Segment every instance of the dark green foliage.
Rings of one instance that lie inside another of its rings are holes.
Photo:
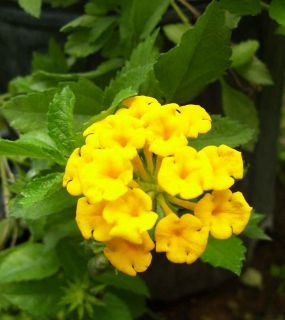
[[[81,15],[61,28],[67,39],[63,46],[51,39],[47,53],[34,53],[31,74],[13,79],[9,85],[9,93],[0,97],[1,114],[15,133],[16,140],[0,139],[0,160],[4,200],[10,202],[5,208],[7,218],[0,220],[0,245],[5,248],[0,253],[0,318],[23,320],[129,320],[139,318],[146,310],[145,300],[151,296],[147,287],[139,277],[133,278],[115,271],[107,263],[102,252],[104,246],[92,240],[85,241],[81,236],[75,221],[77,199],[69,195],[62,185],[64,167],[72,150],[83,142],[82,131],[89,125],[113,113],[120,107],[123,100],[134,95],[151,95],[163,103],[173,102],[183,104],[193,103],[209,84],[216,82],[221,83],[217,88],[226,117],[212,116],[212,130],[196,139],[189,139],[189,145],[199,150],[208,145],[222,145],[252,149],[258,138],[259,126],[254,99],[257,92],[265,86],[274,84],[267,66],[260,60],[260,42],[251,38],[235,44],[231,39],[233,29],[238,29],[243,16],[260,15],[262,8],[279,24],[278,33],[284,35],[285,9],[283,1],[275,0],[267,3],[257,0],[229,0],[211,1],[204,11],[193,15],[186,10],[176,11],[183,6],[179,1],[161,0],[18,0],[19,5],[29,14],[35,17],[40,17],[42,7],[65,7],[77,5],[76,10],[82,9]],[[206,250],[201,258],[204,262],[240,274],[246,250],[241,239],[235,236],[226,240],[217,240],[211,237]],[[265,240],[269,238],[259,226],[263,216],[254,212],[244,233],[246,237]],[[13,309],[22,310],[14,319],[7,314]],[[172,20],[162,20],[166,13]]]

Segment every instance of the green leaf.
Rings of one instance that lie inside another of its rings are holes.
[[[199,150],[209,145],[213,145],[218,146],[224,144],[234,148],[242,145],[246,144],[252,140],[254,134],[254,130],[236,121],[229,119],[225,117],[221,118],[220,116],[212,116],[213,123],[212,124],[212,128],[207,134],[201,135],[196,139],[190,139],[189,145]]]
[[[185,32],[179,45],[164,54],[161,54],[155,66],[155,74],[160,83],[161,88],[168,101],[174,101],[178,103],[184,103],[190,101],[201,92],[206,85],[216,80],[222,75],[229,65],[231,52],[230,45],[230,30],[225,24],[225,18],[224,13],[217,2],[213,1],[207,8],[205,13],[200,17],[194,27]]]
[[[116,293],[116,296],[120,297],[120,299],[124,301],[128,307],[130,311],[133,318],[134,319],[139,319],[143,318],[143,316],[148,310],[146,304],[146,297],[138,294],[134,294],[133,292],[127,290],[117,289],[113,289],[112,287],[112,293]]]
[[[42,3],[42,0],[18,0],[18,3],[22,9],[23,9],[29,14],[37,18],[41,17],[40,16]]]
[[[259,42],[256,40],[246,40],[232,47],[232,54],[231,58],[232,62],[231,67],[235,68],[251,62],[255,54],[259,47]]]
[[[68,84],[74,94],[76,99],[74,107],[77,119],[76,123],[77,127],[81,122],[81,124],[88,118],[93,115],[98,113],[104,109],[103,100],[103,91],[91,81],[87,79],[81,78],[77,82],[73,82]],[[81,130],[80,125],[76,131]]]
[[[91,15],[82,15],[78,17],[65,25],[59,30],[62,32],[70,32],[78,28],[90,28],[96,23],[97,17],[95,17]]]
[[[42,54],[37,52],[33,54],[32,67],[33,72],[37,70],[43,70],[49,72],[60,73],[64,73],[68,71],[68,68],[64,53],[63,52],[59,44],[53,39],[52,38],[49,42],[48,53],[46,54]]]
[[[123,90],[132,90],[133,92],[137,92],[142,84],[146,80],[148,75],[153,68],[155,62],[156,56],[156,50],[154,49],[154,45],[157,35],[156,31],[152,36],[148,37],[145,41],[140,43],[133,51],[131,55],[130,59],[118,74],[111,82],[105,91],[104,102],[104,106],[110,106],[114,100],[117,95]]]
[[[245,79],[250,82],[254,84],[261,85],[272,85],[273,81],[270,73],[266,65],[261,61],[258,58],[254,57],[251,62],[237,68],[236,67],[236,71]]]
[[[0,139],[0,155],[10,157],[20,157],[18,156],[40,159],[45,159],[52,160],[60,164],[64,164],[64,160],[57,150],[53,148],[49,145],[41,141],[37,140],[32,141],[22,138],[15,141]]]
[[[10,207],[11,216],[32,220],[59,212],[67,208],[75,207],[76,199],[68,194],[66,190],[62,186],[62,182],[60,178],[61,174],[56,175],[52,176],[52,174],[43,178],[38,178],[31,182],[27,186],[27,190],[21,192],[25,194],[20,194],[11,202]],[[31,194],[37,185],[42,185],[43,189],[44,187],[47,189],[35,192],[35,196]]]
[[[281,25],[277,27],[275,31],[275,34],[283,36],[285,36],[285,24],[284,26],[282,25]]]
[[[260,0],[220,0],[221,5],[226,9],[231,12],[235,14],[242,15],[256,15],[260,13],[262,8],[260,2]]]
[[[223,80],[222,85],[222,98],[223,108],[225,115],[229,117],[230,119],[235,120],[253,130],[254,133],[250,142],[255,142],[258,136],[259,128],[259,121],[257,111],[255,106],[253,102],[250,98],[240,91],[234,89],[227,84]]]
[[[145,283],[139,276],[135,277],[131,277],[122,273],[118,272],[115,273],[114,270],[112,270],[96,276],[96,281],[119,289],[123,289],[134,293],[140,295],[142,295],[146,297],[150,297],[150,293],[148,288]]]
[[[164,26],[163,25],[163,30],[167,38],[175,44],[177,44],[180,42],[183,35],[190,27],[182,23],[177,23],[173,24],[168,24]]]
[[[20,309],[28,312],[36,317],[40,319],[45,316],[54,316],[58,312],[59,306],[59,302],[62,294],[60,288],[61,290],[61,280],[53,278],[50,278],[39,281],[32,281],[16,283],[1,285],[1,295],[11,303],[15,306]]]
[[[49,226],[45,232],[43,238],[44,243],[47,250],[51,250],[52,249],[57,245],[60,240],[69,236],[69,237],[73,236],[77,236],[80,234],[77,225],[76,225],[74,216],[69,219],[70,220],[65,220],[60,223],[54,224],[51,223],[50,220],[47,220],[47,225],[50,225]],[[74,214],[72,210],[68,210],[68,211],[73,213],[74,215],[75,211],[75,208],[74,210]],[[61,216],[63,213],[62,211],[59,215]]]
[[[243,262],[245,258],[246,249],[243,244],[241,239],[234,237],[224,240],[218,240],[211,237],[210,236],[207,247],[201,258],[203,261],[208,263],[215,267],[220,267],[229,270],[238,275],[240,275]]]
[[[271,4],[270,2],[269,13],[270,17],[275,20],[275,21],[281,25],[285,26],[285,5],[284,0],[272,0]]]
[[[99,17],[97,18],[91,17],[87,19],[88,15],[85,20],[81,17],[77,18],[75,22],[67,24],[65,31],[75,27],[75,31],[70,34],[66,43],[65,47],[65,51],[69,54],[77,58],[83,58],[95,53],[101,49],[108,40],[108,36],[116,19],[113,17]],[[88,25],[88,27],[81,27],[79,23]]]
[[[97,319],[104,320],[116,319],[117,320],[131,320],[133,319],[129,310],[127,306],[123,301],[113,294],[107,293],[103,298],[103,302],[106,306],[94,306],[94,315],[95,313]]]
[[[241,17],[239,15],[235,14],[232,13],[226,10],[225,11],[225,23],[230,29],[234,29],[238,27],[239,21],[240,23]]]
[[[84,255],[83,246],[78,243],[75,239],[67,238],[69,239],[63,239],[57,244],[56,249],[57,255],[65,274],[65,277],[70,278],[77,279],[82,279],[86,277],[87,267],[87,254]]]
[[[137,95],[137,91],[131,88],[127,88],[118,92],[118,93],[114,98],[112,102],[110,107],[107,109],[102,111],[91,118],[86,122],[84,127],[86,128],[90,126],[92,124],[103,119],[109,115],[114,114],[115,112],[118,108],[120,103],[125,99],[129,98],[129,97]]]
[[[52,101],[49,106],[48,117],[48,131],[50,136],[54,141],[59,150],[61,150],[64,155],[69,155],[74,148],[74,139],[75,141],[73,126],[73,111],[75,103],[75,98],[74,94],[69,87],[64,87],[60,93],[56,93]]]
[[[157,1],[147,0],[142,1],[140,0],[132,0],[128,1],[123,1],[123,9],[121,14],[120,25],[120,30],[121,40],[124,44],[127,52],[139,43],[139,41],[147,38],[153,31],[157,25],[160,21],[162,16],[165,12],[169,6],[170,0],[155,0]]]
[[[15,247],[13,251],[8,254],[4,259],[1,259],[0,272],[0,283],[4,283],[24,281],[29,280],[37,280],[45,278],[50,276],[57,272],[59,268],[59,262],[56,255],[53,251],[46,252],[43,244],[37,243],[27,243],[23,246]]]
[[[254,212],[253,212],[251,216],[248,224],[246,228],[243,233],[246,236],[250,238],[264,240],[271,240],[271,239],[264,231],[259,225],[265,218],[265,215]]]
[[[35,93],[31,93],[24,95],[20,95],[13,98],[3,105],[2,109],[1,107],[2,112],[7,119],[11,126],[21,133],[23,133],[35,130],[39,130],[43,129],[46,125],[47,119],[47,115],[48,107],[56,91],[55,89],[53,89],[43,92]]]
[[[37,202],[44,200],[50,194],[58,191],[59,187],[61,187],[63,178],[63,173],[53,173],[43,176],[37,177],[28,182],[21,192],[21,197],[20,204],[24,207],[30,206]]]
[[[67,7],[72,5],[80,1],[81,0],[45,0],[53,7]]]

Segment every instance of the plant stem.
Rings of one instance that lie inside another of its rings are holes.
[[[177,205],[186,209],[188,209],[192,211],[194,210],[196,203],[194,202],[189,201],[180,199],[177,198],[172,196],[168,196],[168,198],[172,203]]]
[[[154,169],[153,160],[153,155],[151,151],[150,153],[149,146],[147,145],[145,145],[144,150],[143,149],[147,165],[147,167],[150,173],[152,174]]]
[[[157,176],[159,171],[162,163],[162,159],[163,159],[162,157],[157,155],[156,160],[155,175],[156,178]]]
[[[178,0],[181,4],[185,6],[193,15],[196,18],[198,18],[201,14],[193,5],[187,2],[187,0]]]
[[[132,161],[133,165],[135,170],[143,180],[148,181],[150,181],[150,177],[146,170],[145,169],[144,164],[138,154]]]
[[[269,9],[269,4],[265,3],[267,2],[261,1],[260,4],[262,8],[262,9],[267,10]]]
[[[168,205],[163,195],[161,193],[159,196],[158,194],[157,200],[160,206],[166,215],[172,214],[176,214],[175,213]]]
[[[5,160],[7,160],[3,157],[1,157],[0,160],[0,170],[2,185],[2,191],[4,208],[5,216],[8,217],[9,215],[9,208],[8,206],[10,198],[10,192],[8,186],[8,181],[5,168]]]
[[[171,0],[170,4],[171,4],[172,7],[182,22],[186,25],[190,25],[190,22],[187,17],[176,3],[175,0]]]

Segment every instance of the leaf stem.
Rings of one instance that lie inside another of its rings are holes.
[[[176,0],[171,0],[170,5],[171,3],[172,8],[173,8],[177,15],[180,19],[185,25],[190,25],[190,22],[188,18],[187,17],[180,8],[175,1]]]

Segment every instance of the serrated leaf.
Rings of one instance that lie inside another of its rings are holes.
[[[58,279],[51,278],[38,281],[32,281],[16,283],[6,284],[1,285],[1,295],[11,303],[15,306],[20,309],[28,312],[33,315],[39,319],[41,319],[38,317],[53,316],[58,312],[59,306],[59,302],[62,294],[61,289],[62,282]]]
[[[121,320],[131,320],[133,319],[129,310],[126,304],[120,299],[116,296],[110,293],[107,293],[103,298],[103,302],[106,306],[94,306],[94,314],[96,314],[96,318],[102,320],[108,320],[112,319]]]
[[[84,127],[86,128],[88,127],[95,122],[99,121],[105,118],[109,115],[114,114],[117,109],[118,109],[119,105],[123,100],[128,98],[137,94],[137,91],[131,88],[127,88],[118,92],[118,93],[114,98],[112,102],[110,107],[107,109],[102,111],[91,118],[86,122]]]
[[[253,58],[255,54],[259,47],[259,42],[256,40],[247,40],[233,46],[232,49],[232,53],[231,60],[232,62],[231,67],[235,68],[243,65],[250,62]]]
[[[273,81],[270,73],[266,65],[260,60],[256,57],[253,57],[252,61],[247,64],[244,65],[237,68],[236,69],[237,72],[245,79],[250,82],[254,84],[261,85],[272,85]]]
[[[223,80],[222,85],[222,97],[223,109],[226,116],[233,120],[237,121],[250,128],[254,131],[252,138],[251,143],[255,142],[257,138],[259,130],[259,121],[257,111],[255,106],[253,102],[250,98],[240,91],[234,89],[227,84]]]
[[[201,135],[196,139],[189,139],[189,145],[199,150],[209,145],[213,145],[218,146],[224,144],[234,148],[242,145],[246,144],[252,140],[254,134],[254,130],[236,121],[229,119],[225,117],[221,118],[220,116],[212,116],[212,129],[208,133]]]
[[[64,53],[63,52],[59,44],[53,39],[52,38],[49,42],[48,50],[48,54],[42,54],[37,52],[33,54],[32,66],[32,70],[33,72],[37,70],[43,70],[49,72],[60,73],[64,73],[68,71],[68,68]]]
[[[224,240],[219,240],[209,237],[208,244],[205,251],[201,257],[202,261],[206,262],[210,264],[215,267],[220,267],[229,270],[238,275],[240,275],[243,262],[245,258],[246,249],[243,244],[241,239],[234,237]]]
[[[70,32],[75,29],[78,28],[91,28],[95,23],[97,19],[98,18],[92,15],[81,15],[68,23],[61,28],[60,31],[63,32]]]
[[[256,15],[260,13],[262,8],[259,0],[220,0],[221,5],[226,9],[235,14],[242,15]]]
[[[117,95],[118,95],[120,91],[128,89],[129,90],[138,91],[143,82],[146,80],[148,75],[153,68],[154,63],[156,58],[156,52],[154,48],[154,44],[157,36],[157,31],[152,36],[148,38],[143,42],[138,45],[133,51],[129,60],[126,64],[105,90],[104,103],[105,106],[110,106]]]
[[[75,103],[75,98],[74,94],[69,87],[64,87],[60,93],[56,93],[54,97],[49,106],[48,117],[48,131],[50,136],[54,141],[59,150],[61,150],[63,154],[69,155],[74,148],[74,139],[75,141],[73,126],[73,111]]]
[[[179,45],[166,53],[160,55],[158,61],[155,65],[155,73],[164,94],[168,101],[174,101],[178,103],[185,103],[191,100],[201,92],[206,85],[216,80],[222,75],[229,65],[231,52],[230,45],[230,30],[225,24],[225,17],[224,13],[217,2],[213,1],[207,8],[204,14],[199,18],[194,27],[184,33]]]
[[[21,197],[20,204],[24,207],[30,206],[37,202],[44,200],[48,195],[58,191],[62,184],[63,177],[63,173],[52,173],[45,176],[37,177],[28,182],[20,193]]]
[[[24,95],[20,95],[13,98],[4,104],[1,110],[4,115],[7,119],[12,127],[18,131],[22,133],[28,132],[34,130],[38,130],[43,129],[46,125],[47,119],[47,115],[48,107],[56,91],[55,89],[53,89],[43,92],[35,93],[31,93]]]
[[[163,25],[163,30],[167,38],[175,44],[177,44],[180,42],[183,35],[183,34],[191,27],[182,23],[176,23],[174,24],[168,24],[164,26]]]
[[[91,17],[84,23],[88,24],[88,27],[82,28],[77,29],[68,36],[68,41],[66,42],[65,49],[67,53],[77,58],[82,58],[95,53],[101,49],[107,41],[109,32],[112,28],[112,26],[117,19],[113,17],[103,16],[105,17],[96,17],[98,18]],[[72,27],[79,27],[83,22],[80,16],[75,22],[68,24],[70,25],[66,27],[68,31]],[[76,24],[76,21],[80,21],[78,23],[79,25]]]
[[[285,26],[285,4],[284,0],[272,0],[270,4],[269,10],[269,14],[271,18],[281,25]]]
[[[18,0],[18,2],[21,8],[25,10],[25,12],[26,12],[31,15],[37,18],[41,17],[40,16],[42,3],[42,0]]]
[[[29,280],[37,280],[45,278],[50,276],[57,272],[59,268],[59,262],[56,255],[53,251],[45,252],[45,246],[39,243],[26,243],[25,245],[20,247],[16,247],[3,259],[1,259],[0,270],[0,283],[4,283],[24,281]]]
[[[259,225],[265,218],[265,215],[254,212],[253,212],[251,216],[248,224],[246,228],[243,233],[246,236],[250,238],[264,240],[271,240],[271,239],[264,231]]]
[[[10,157],[19,157],[19,156],[32,158],[39,159],[43,159],[52,160],[60,164],[64,164],[64,160],[58,151],[52,148],[48,145],[42,142],[36,140],[34,141],[27,141],[24,139],[19,139],[15,141],[0,139],[0,155]]]
[[[77,82],[69,83],[69,86],[73,92],[76,98],[75,105],[74,109],[77,114],[78,119],[82,118],[84,121],[86,118],[98,113],[104,109],[103,100],[103,91],[91,81],[87,79],[81,78]],[[79,123],[81,121],[76,122]],[[80,129],[82,128],[77,128]]]
[[[146,297],[150,297],[150,293],[148,288],[145,283],[139,276],[135,277],[131,277],[119,272],[117,273],[116,273],[112,270],[96,276],[96,281],[100,282],[119,289],[123,289],[132,292],[136,294],[142,295]]]
[[[40,180],[36,179],[36,181],[30,183],[29,187],[23,193],[27,195],[20,194],[10,203],[10,210],[11,216],[32,220],[59,212],[67,208],[75,207],[76,200],[74,197],[70,196],[62,186],[62,182],[60,180],[60,174],[57,176],[50,176],[51,180],[47,184],[48,177],[39,178]],[[46,184],[46,190],[39,191],[32,195],[32,190],[33,192],[35,186],[40,184],[43,180]],[[31,198],[26,196],[31,194]]]
[[[155,0],[157,1],[147,0],[142,1],[140,0],[133,0],[129,1],[122,1],[123,6],[120,21],[120,31],[121,41],[124,45],[127,52],[140,42],[139,41],[147,38],[153,31],[159,22],[162,16],[168,8],[170,1],[168,0]]]

